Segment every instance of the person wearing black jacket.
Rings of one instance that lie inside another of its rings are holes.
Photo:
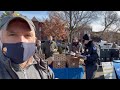
[[[85,69],[86,73],[86,79],[93,79],[95,75],[95,71],[96,72],[98,67],[97,62],[98,58],[97,49],[93,43],[92,40],[91,41],[89,37],[86,33],[83,37],[83,41],[84,51],[82,54],[84,57],[85,68],[86,70]]]

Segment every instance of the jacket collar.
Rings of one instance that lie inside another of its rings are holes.
[[[89,41],[88,44],[85,44],[86,47],[90,47],[92,45],[92,41]]]
[[[10,60],[11,65],[10,63],[11,67],[12,68],[16,71],[20,71],[25,70],[21,68],[19,64],[12,63]],[[37,63],[33,57],[32,62],[29,66],[28,66],[24,69],[28,69],[29,67],[30,66],[36,64],[37,64]]]

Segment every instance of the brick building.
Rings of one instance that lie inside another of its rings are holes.
[[[40,22],[40,20],[38,18],[34,17],[33,16],[32,20],[36,28],[36,32],[35,32],[38,39],[41,40],[42,40],[43,34],[42,27],[44,23],[42,22]]]

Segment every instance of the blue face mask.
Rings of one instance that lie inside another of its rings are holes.
[[[3,43],[3,47],[2,47],[4,55],[9,58],[10,58],[11,61],[17,64],[20,64],[26,61],[33,55],[34,55],[35,51],[36,48],[35,43],[27,43],[21,42],[19,43]]]

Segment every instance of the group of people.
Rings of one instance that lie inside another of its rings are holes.
[[[0,25],[0,69],[0,79],[54,79],[54,73],[49,66],[46,61],[41,59],[38,55],[41,54],[45,54],[45,59],[46,59],[52,56],[53,54],[58,53],[58,47],[52,36],[48,36],[48,40],[43,43],[45,44],[41,44],[41,41],[36,39],[35,30],[36,30],[35,26],[31,20],[26,17],[22,16],[16,16],[10,15],[12,16],[7,16],[3,18],[2,19]],[[75,53],[76,56],[84,59],[86,75],[86,79],[93,79],[96,71],[97,69],[97,61],[98,57],[97,50],[95,46],[90,38],[86,33],[83,37],[82,43],[79,42],[78,38],[74,38],[72,43],[69,46],[69,52]]]

